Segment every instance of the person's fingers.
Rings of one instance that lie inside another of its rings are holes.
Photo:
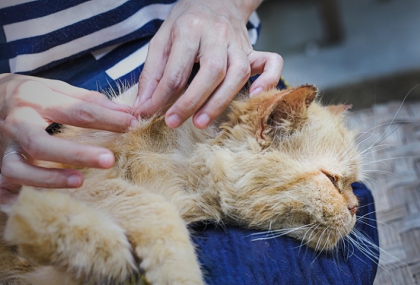
[[[193,119],[194,125],[198,128],[204,128],[211,124],[214,119],[222,113],[224,109],[228,106],[230,102],[242,88],[249,78],[251,70],[247,55],[242,49],[230,46],[228,49],[228,68],[225,79],[206,102],[195,115]]]
[[[50,121],[79,127],[104,130],[116,132],[125,132],[129,126],[134,124],[137,120],[133,115],[126,113],[113,110],[110,110],[98,105],[86,102],[81,102],[80,100],[73,103],[67,108],[50,108],[46,117],[48,117]]]
[[[30,91],[31,96],[35,101],[37,98],[37,96],[32,96],[33,93],[42,94],[37,91],[45,90],[45,86],[46,87],[61,94],[73,97],[78,99],[97,104],[104,107],[112,110],[126,112],[130,112],[131,108],[129,106],[123,105],[118,104],[110,100],[104,95],[96,91],[92,91],[77,87],[71,85],[62,81],[35,77],[32,77],[20,75],[18,78],[18,83],[15,84],[16,93],[21,92],[25,92]]]
[[[28,185],[36,187],[51,188],[71,188],[80,187],[83,182],[83,176],[79,171],[71,169],[65,169],[43,168],[30,164],[22,157],[18,154],[10,155],[5,158],[2,165],[2,172],[1,174],[2,178],[1,183],[6,186],[3,188],[8,188],[9,192],[13,192],[19,184],[24,185]]]
[[[53,188],[80,187],[83,182],[83,177],[80,171],[69,169],[42,168],[31,164],[32,157],[26,152],[16,143],[11,143],[7,148],[2,163],[0,181],[0,188],[14,194],[19,189],[21,185],[28,185],[36,187]]]
[[[23,157],[22,149],[18,147],[15,143],[10,143],[6,149],[3,157],[1,163],[2,163],[1,167],[0,180],[0,204],[6,204],[17,197],[17,194],[22,185],[21,183],[14,183],[6,179],[8,171],[11,172],[6,161],[6,160],[13,161],[13,160],[20,161],[28,159],[28,156]],[[11,156],[16,156],[14,158]]]
[[[28,118],[22,119],[22,117],[17,116],[15,120],[9,122],[5,130],[12,139],[27,153],[34,159],[58,162],[70,165],[101,168],[110,168],[114,163],[114,156],[110,150],[100,147],[82,144],[65,140],[51,135],[44,131],[46,124],[42,117],[40,117],[34,110],[31,109],[22,111],[27,117],[28,115],[32,125],[25,123]]]
[[[59,93],[52,90],[40,82],[30,82],[25,85],[20,87],[20,91],[18,100],[25,103],[19,103],[38,110],[47,123],[55,122],[65,124],[81,127],[99,129],[118,132],[125,131],[136,119],[133,115],[123,112],[108,109],[102,106]],[[25,114],[20,115],[25,119]],[[35,92],[38,96],[32,96]]]
[[[172,128],[179,127],[183,122],[194,114],[205,102],[222,81],[226,74],[227,62],[227,48],[225,45],[226,41],[215,41],[206,37],[210,42],[203,41],[201,44],[199,58],[200,56],[200,69],[195,77],[185,92],[168,110],[165,115],[165,121],[168,126]]]
[[[95,91],[91,91],[83,90],[85,91],[81,94],[73,95],[71,96],[87,102],[93,103],[100,106],[111,110],[129,113],[131,112],[131,107],[127,105],[125,105],[119,104],[107,98],[104,94]]]
[[[198,48],[198,42],[191,40],[187,37],[184,41],[177,41],[172,47],[166,66],[164,73],[152,96],[149,100],[143,101],[139,109],[139,114],[143,116],[149,116],[156,113],[162,113],[166,111],[174,101],[176,101],[183,91],[188,79],[194,64]]]
[[[260,94],[263,90],[267,90],[271,88],[275,87],[280,79],[283,67],[284,62],[282,57],[275,53],[266,52],[252,51],[248,56],[251,67],[251,71],[252,75],[259,74],[261,75],[254,82],[251,86],[249,90],[251,97]]]
[[[34,136],[30,139],[21,137],[17,140],[24,150],[30,154],[34,159],[57,162],[75,166],[79,166],[101,168],[109,168],[113,166],[115,159],[111,151],[107,149],[95,146],[85,145],[78,143],[65,140],[57,137],[51,136],[44,132],[38,132],[30,131],[27,136]]]
[[[139,109],[144,102],[150,99],[155,91],[164,73],[168,58],[170,53],[171,45],[169,38],[169,33],[164,29],[166,25],[164,23],[159,32],[151,39],[148,49],[148,53],[145,61],[144,66],[139,78],[138,94],[133,106],[134,113],[137,117],[140,113]]]

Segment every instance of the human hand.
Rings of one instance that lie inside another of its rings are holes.
[[[57,162],[69,165],[100,168],[110,168],[114,163],[114,156],[110,150],[100,147],[71,142],[48,134],[45,129],[53,122],[87,128],[92,128],[118,132],[126,130],[131,124],[136,122],[135,117],[130,114],[131,108],[117,104],[109,100],[103,95],[97,92],[75,87],[61,81],[44,79],[20,75],[8,74],[1,74],[0,79],[0,156],[13,152],[3,159],[1,167],[0,186],[0,192],[12,191],[21,185],[27,185],[48,188],[56,188],[79,187],[83,182],[83,175],[75,169],[55,169],[36,166],[34,162],[38,160]],[[16,152],[24,154],[25,158],[20,155]]]
[[[251,96],[259,94],[264,90],[274,87],[279,81],[283,65],[283,61],[279,54],[254,51],[249,40],[246,24],[250,15],[260,3],[260,0],[181,0],[175,5],[170,14],[150,43],[148,55],[142,72],[139,81],[138,97],[133,108],[135,115],[148,116],[158,113],[166,112],[165,117],[166,124],[170,127],[175,128],[179,126],[192,115],[194,124],[197,128],[205,128],[222,112],[247,81],[250,75],[262,74],[250,87]],[[183,92],[195,61],[200,63],[200,70],[184,93]]]

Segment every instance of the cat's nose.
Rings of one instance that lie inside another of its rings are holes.
[[[348,204],[348,210],[349,210],[351,215],[354,216],[354,215],[357,211],[358,207],[357,208],[357,204]]]

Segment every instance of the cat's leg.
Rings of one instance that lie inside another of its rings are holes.
[[[134,186],[129,187],[124,187],[124,191],[119,192],[118,194],[110,195],[102,201],[97,206],[112,214],[124,228],[137,256],[141,260],[140,268],[145,271],[146,278],[151,284],[166,285],[170,285],[203,284],[202,276],[193,245],[190,239],[188,230],[186,224],[182,219],[177,209],[160,195],[145,192]],[[108,181],[106,186],[117,190],[122,184],[117,181]]]
[[[135,267],[130,245],[123,229],[109,217],[106,213],[88,206],[64,194],[56,192],[42,192],[31,189],[23,189],[16,203],[7,210],[8,218],[3,238],[10,243],[18,245],[19,251],[22,255],[38,265],[50,265],[72,274],[79,278],[90,278],[96,280],[108,280],[123,281],[135,271]]]
[[[18,255],[17,247],[9,245],[3,238],[2,233],[4,232],[4,228],[6,224],[7,218],[6,214],[0,211],[0,284],[5,285],[18,285],[29,284],[20,278],[23,274],[33,271],[33,268],[29,261],[22,257]]]

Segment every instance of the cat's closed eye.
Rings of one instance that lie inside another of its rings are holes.
[[[336,189],[341,193],[342,193],[342,191],[339,186],[338,183],[339,178],[338,177],[337,175],[334,175],[326,171],[322,171],[322,172],[331,182]]]

